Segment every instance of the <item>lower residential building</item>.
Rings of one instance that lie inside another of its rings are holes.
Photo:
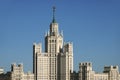
[[[24,73],[23,68],[23,64],[17,64],[19,65],[13,64],[11,66],[11,72],[7,72],[6,74],[0,74],[0,80],[34,80],[34,74],[29,72],[28,73]]]
[[[84,63],[80,63],[79,65],[79,69],[78,73],[75,72],[71,73],[71,80],[120,80],[120,76],[118,66],[105,66],[104,69],[103,73],[94,73],[96,72],[92,70],[92,63],[86,62]]]
[[[92,70],[92,63],[88,62],[83,62],[85,63],[80,63],[79,66],[79,71],[77,72],[73,71],[70,75],[70,80],[120,80],[120,76],[118,66],[105,66],[103,72],[104,73],[96,73],[96,72]],[[6,73],[7,74],[2,73],[1,75],[0,73],[0,80],[35,80],[34,74],[29,72],[28,73],[24,73],[23,68],[23,64],[17,64],[19,65],[13,64],[11,66],[11,71]],[[39,80],[38,78],[37,80]],[[63,80],[65,80],[64,78]]]
[[[23,64],[17,64],[19,65],[13,64],[11,66],[11,80],[34,80],[34,74],[29,72],[28,73],[24,73],[23,68]]]

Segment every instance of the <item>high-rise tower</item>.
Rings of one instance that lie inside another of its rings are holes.
[[[33,46],[33,72],[35,76],[35,80],[70,80],[70,72],[74,71],[73,70],[73,47],[72,43],[67,43],[63,44],[63,34],[61,33],[59,33],[59,28],[58,24],[55,19],[55,7],[53,7],[53,19],[51,23],[50,24],[50,28],[48,32],[45,36],[45,52],[42,52],[42,47],[41,43],[38,44],[34,43]]]

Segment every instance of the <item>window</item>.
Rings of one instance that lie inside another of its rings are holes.
[[[54,42],[54,40],[51,41]]]

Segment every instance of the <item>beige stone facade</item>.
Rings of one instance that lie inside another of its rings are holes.
[[[84,62],[86,63],[80,63],[79,65],[79,69],[78,73],[71,73],[71,80],[120,80],[120,76],[118,66],[105,66],[104,69],[103,73],[96,73],[96,72],[92,70],[92,63],[88,62]],[[77,75],[77,79],[75,78]]]
[[[23,64],[20,64],[16,65],[15,63],[11,65],[11,73],[10,80],[34,80],[34,74],[29,72],[28,73],[24,73],[23,68]]]
[[[54,7],[53,9],[53,19],[51,23],[50,22],[50,27],[48,32],[46,33],[45,38],[45,50],[46,51],[42,52],[42,48],[41,43],[38,44],[34,43],[33,46],[33,72],[35,75],[35,80],[70,80],[70,72],[74,71],[73,70],[73,45],[72,43],[68,43],[62,44],[64,43],[63,38],[63,33],[61,32],[60,34],[59,29],[58,23],[55,20],[55,15],[54,17],[55,9]]]
[[[41,43],[38,44],[34,43],[33,46],[33,72],[35,75],[35,80],[70,80],[70,72],[74,71],[73,70],[73,44],[69,42],[70,43],[67,43],[63,44],[64,40],[63,42],[63,34],[59,32],[59,28],[58,24],[55,20],[54,18],[50,25],[50,28],[48,32],[45,36],[45,52],[42,52],[42,47]]]

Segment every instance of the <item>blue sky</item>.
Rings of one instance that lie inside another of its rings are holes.
[[[34,42],[42,42],[43,48],[43,52],[44,50],[44,36],[46,31],[48,31],[50,23],[52,20],[52,6],[56,5],[56,20],[59,24],[59,29],[64,31],[64,41],[67,42],[69,41],[74,43],[74,70],[78,70],[78,64],[81,62],[86,62],[88,61],[93,63],[93,70],[100,72],[101,71],[102,72],[104,66],[107,65],[119,65],[120,67],[120,4],[119,6],[120,2],[119,0],[58,0],[60,1],[54,0],[0,0],[0,65],[2,68],[3,66],[6,71],[10,70],[10,65],[15,62],[18,63],[23,63],[24,65],[24,70],[27,71],[32,71],[32,46]]]

